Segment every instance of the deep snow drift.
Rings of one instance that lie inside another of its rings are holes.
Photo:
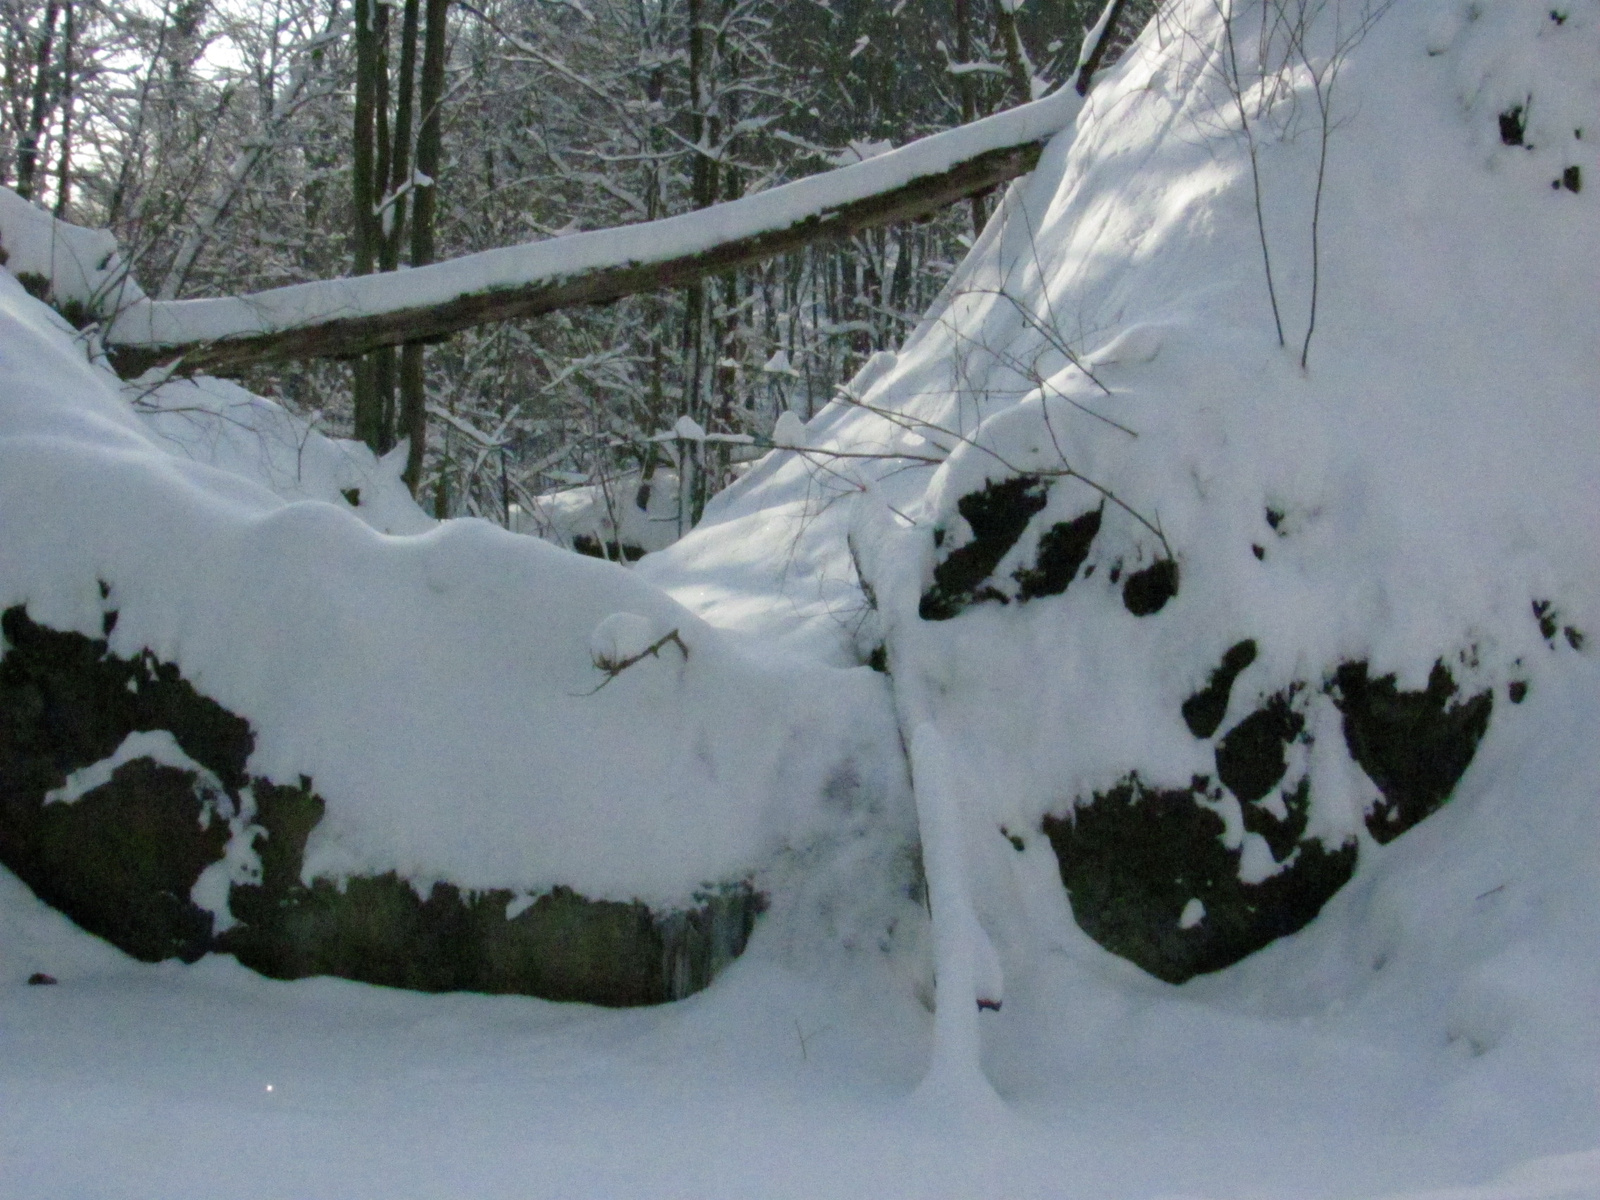
[[[137,413],[41,308],[0,278],[0,598],[64,629],[101,630],[100,578],[114,581],[117,646],[154,649],[262,727],[256,771],[315,774],[338,818],[307,871],[396,867],[412,877],[677,899],[706,880],[754,874],[774,898],[746,953],[702,996],[623,1014],[509,998],[413,996],[329,981],[270,984],[224,960],[140,967],[72,929],[7,877],[0,899],[0,1160],[16,1195],[1446,1196],[1470,1199],[1600,1197],[1600,410],[1600,225],[1592,183],[1600,121],[1600,4],[1400,2],[1362,36],[1357,7],[1238,9],[1231,23],[1197,0],[1155,23],[1006,202],[937,309],[897,355],[882,355],[803,432],[806,450],[773,454],[714,504],[700,530],[627,572],[466,521],[424,531],[380,463],[304,435],[314,467],[274,483],[285,459]],[[1229,888],[1265,886],[1349,845],[1350,873],[1305,927],[1231,966],[1174,987],[1098,946],[1064,891],[1058,850],[1129,776],[1183,798],[1228,878],[1178,882],[1160,947],[1202,939]],[[1350,724],[1361,688],[1420,695],[1440,667],[1481,724],[1437,811],[1407,810]],[[1224,749],[1261,712],[1278,724],[1276,773],[1257,794]],[[898,877],[919,826],[932,931]],[[626,658],[674,627],[684,639],[605,684],[594,660]],[[167,384],[157,406],[222,411],[222,390]]]

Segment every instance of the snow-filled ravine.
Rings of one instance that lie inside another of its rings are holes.
[[[324,437],[299,416],[218,380],[115,379],[98,345],[0,271],[0,862],[0,1196],[15,1197],[1263,1197],[1600,1198],[1600,660],[1600,0],[1231,5],[1175,0],[1096,87],[1032,175],[1013,185],[933,313],[808,424],[786,416],[765,457],[680,541],[625,568],[476,521],[432,522],[405,495],[397,462]],[[54,275],[58,306],[115,280],[114,246],[24,212],[0,201],[12,271]]]

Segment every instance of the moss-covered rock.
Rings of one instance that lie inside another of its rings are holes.
[[[502,888],[475,893],[438,881],[424,897],[396,874],[301,882],[305,844],[327,808],[309,778],[286,786],[246,773],[255,738],[247,722],[195,691],[174,666],[145,653],[131,660],[110,654],[106,641],[40,627],[18,606],[0,617],[0,861],[83,927],[147,962],[223,950],[265,974],[286,979],[322,974],[413,989],[503,992],[612,1005],[654,1004],[696,992],[743,950],[764,899],[743,881],[706,889],[692,909],[658,912],[641,903],[593,900],[559,887],[530,901]],[[71,802],[46,802],[73,772],[109,758],[130,733],[169,730],[181,750],[211,776],[139,757],[121,764],[104,783]],[[226,817],[248,819],[260,879],[233,882],[228,895],[233,926],[215,933],[213,914],[195,903],[191,891],[207,867],[222,860],[233,829]]]
[[[1238,675],[1254,662],[1257,655],[1257,645],[1253,639],[1246,639],[1230,647],[1217,667],[1211,674],[1205,688],[1186,699],[1181,706],[1181,713],[1192,735],[1200,739],[1210,738],[1221,725],[1229,704],[1232,687]]]
[[[1219,779],[1240,801],[1248,803],[1262,800],[1280,783],[1287,771],[1286,748],[1304,732],[1304,716],[1292,707],[1293,692],[1287,690],[1268,699],[1266,703],[1240,721],[1217,743],[1214,759]]]
[[[191,902],[190,891],[204,869],[221,858],[228,834],[225,823],[209,819],[196,774],[140,758],[120,766],[106,783],[71,803],[45,803],[46,793],[63,785],[70,773],[111,756],[129,733],[169,729],[184,752],[232,788],[244,782],[243,764],[253,743],[247,724],[198,694],[171,669],[147,654],[127,661],[108,654],[104,641],[40,627],[19,606],[0,615],[6,650],[0,660],[0,859],[42,897],[86,928],[147,962],[175,956],[191,962],[205,953],[211,939],[212,915]]]
[[[591,535],[579,534],[573,540],[573,549],[578,553],[586,556],[604,559],[615,562],[634,562],[644,557],[646,551],[641,547],[633,543],[610,540],[603,542]]]
[[[1265,880],[1246,884],[1239,879],[1240,852],[1223,844],[1224,821],[1209,805],[1200,779],[1187,789],[1152,789],[1134,773],[1060,816],[1046,816],[1041,827],[1053,846],[1077,924],[1101,945],[1168,983],[1182,983],[1195,975],[1228,967],[1274,940],[1305,927],[1353,873],[1358,849],[1353,841],[1330,850],[1316,839],[1300,840],[1293,861]]]
[[[1154,615],[1178,594],[1180,577],[1177,562],[1170,558],[1160,558],[1149,565],[1128,575],[1123,585],[1123,603],[1128,612],[1139,617]]]
[[[1305,684],[1295,684],[1269,697],[1215,741],[1216,783],[1198,776],[1187,789],[1153,788],[1132,771],[1114,786],[1043,820],[1078,924],[1100,944],[1170,983],[1229,966],[1275,939],[1303,928],[1352,874],[1358,857],[1354,838],[1332,848],[1307,834],[1313,797],[1310,776],[1291,777],[1289,748],[1310,738],[1297,701],[1308,694]],[[1435,664],[1426,690],[1401,692],[1392,674],[1372,681],[1365,662],[1339,666],[1327,689],[1342,711],[1346,745],[1383,796],[1366,816],[1366,826],[1378,842],[1388,842],[1445,804],[1473,755],[1491,716],[1492,693],[1464,696],[1443,663]],[[1207,740],[1221,727],[1235,679],[1257,656],[1253,640],[1231,646],[1203,689],[1184,702],[1181,712],[1192,735]],[[1224,844],[1225,822],[1217,809],[1231,798],[1238,801],[1244,831],[1264,839],[1277,871],[1252,883],[1239,879],[1243,851]]]
[[[1464,699],[1444,662],[1435,663],[1425,690],[1400,691],[1394,674],[1371,680],[1366,662],[1343,664],[1335,674],[1332,694],[1343,715],[1343,731],[1350,754],[1378,788],[1383,798],[1368,811],[1365,825],[1378,843],[1391,841],[1443,805],[1471,761],[1492,715],[1493,695],[1489,689]]]
[[[920,599],[919,614],[925,620],[949,620],[976,602],[989,601],[1008,603],[1013,597],[1021,602],[1062,594],[1078,575],[1100,530],[1104,505],[1087,510],[1068,520],[1055,522],[1040,533],[1033,562],[1014,569],[1009,582],[992,578],[1001,561],[1020,540],[1030,523],[1047,505],[1052,484],[1036,475],[1022,475],[990,483],[958,500],[957,508],[973,537],[948,551],[935,567],[933,583]],[[941,526],[934,531],[936,547],[943,548],[946,530]]]
[[[1063,593],[1074,579],[1088,556],[1091,546],[1101,527],[1104,506],[1087,511],[1068,521],[1055,523],[1040,536],[1037,555],[1034,565],[1020,568],[1012,574],[1019,587],[1019,598],[1025,601]]]
[[[972,539],[951,550],[935,568],[933,583],[920,599],[919,614],[924,620],[944,620],[952,618],[979,599],[1008,600],[1002,592],[985,585],[1003,557],[1020,538],[1032,517],[1046,506],[1050,486],[1036,475],[1022,475],[989,483],[959,499],[956,506],[972,531]],[[938,541],[943,537],[942,529],[934,534]]]

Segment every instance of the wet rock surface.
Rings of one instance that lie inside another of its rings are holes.
[[[1283,778],[1287,770],[1286,748],[1304,732],[1304,716],[1292,707],[1292,692],[1285,691],[1270,698],[1264,705],[1241,720],[1216,744],[1215,763],[1220,780],[1240,801],[1248,803],[1264,799]]]
[[[1088,556],[1093,541],[1100,529],[1103,513],[1102,507],[1090,510],[1068,521],[1056,523],[1041,535],[1035,565],[1019,568],[1013,576],[1019,586],[1019,599],[1028,600],[1064,593]]]
[[[744,881],[706,888],[691,909],[659,912],[641,903],[592,900],[563,887],[530,899],[502,889],[474,892],[439,881],[425,898],[396,874],[301,882],[304,846],[327,806],[307,778],[290,787],[247,775],[255,738],[247,722],[195,691],[174,666],[145,653],[129,660],[110,654],[106,641],[38,626],[20,605],[0,617],[0,861],[78,924],[146,962],[223,951],[267,975],[287,979],[322,974],[413,989],[502,992],[611,1005],[651,1004],[693,994],[742,951],[765,900]],[[130,733],[167,730],[184,753],[214,778],[143,757],[117,765],[107,781],[69,802],[45,800],[72,773],[111,757]],[[223,931],[190,894],[204,870],[222,860],[232,831],[229,818],[247,819],[260,877],[232,883],[227,896],[235,924]]]
[[[1181,708],[1181,713],[1192,735],[1200,740],[1212,736],[1220,726],[1226,714],[1234,682],[1240,673],[1255,661],[1258,649],[1254,640],[1247,639],[1232,646],[1224,655],[1219,665],[1211,674],[1205,688],[1186,699]]]
[[[1162,558],[1139,570],[1128,575],[1124,583],[1123,596],[1124,607],[1132,614],[1140,617],[1153,615],[1161,611],[1169,601],[1177,595],[1179,588],[1179,569],[1175,560],[1168,558]]]

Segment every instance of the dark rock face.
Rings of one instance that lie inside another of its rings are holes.
[[[635,562],[644,556],[646,552],[643,548],[635,544],[610,540],[603,543],[596,538],[588,535],[577,535],[573,541],[573,549],[578,553],[586,556],[605,559],[615,562]]]
[[[1247,639],[1232,646],[1224,655],[1220,664],[1210,675],[1206,687],[1183,702],[1181,713],[1193,737],[1204,739],[1213,735],[1225,717],[1233,684],[1239,674],[1256,660],[1257,646],[1253,640]]]
[[[1142,569],[1129,575],[1124,583],[1123,600],[1125,608],[1134,615],[1142,617],[1158,613],[1179,591],[1179,570],[1176,562],[1169,558],[1161,558]]]
[[[1091,545],[1101,526],[1103,508],[1094,508],[1068,521],[1054,524],[1041,536],[1035,566],[1018,568],[1014,577],[1019,586],[1019,599],[1026,600],[1064,593],[1088,556]]]
[[[255,742],[248,723],[196,692],[170,663],[110,655],[105,641],[39,627],[20,606],[0,615],[0,860],[42,897],[84,927],[145,961],[225,951],[265,974],[284,979],[324,974],[413,989],[506,992],[611,1005],[651,1004],[692,994],[742,951],[764,900],[743,881],[707,891],[689,911],[657,913],[640,903],[596,901],[559,887],[507,918],[510,891],[471,892],[438,882],[425,899],[394,874],[303,884],[300,878],[306,840],[326,810],[308,778],[291,787],[248,776],[245,766]],[[246,812],[252,799],[260,879],[231,886],[230,909],[239,924],[215,934],[212,915],[191,901],[190,891],[205,868],[223,858],[231,818]],[[221,782],[222,795],[196,773],[141,758],[120,765],[107,782],[68,804],[43,801],[70,773],[109,757],[131,732],[169,730],[182,750]]]
[[[1493,693],[1487,690],[1467,699],[1458,699],[1458,689],[1448,668],[1441,661],[1432,668],[1427,688],[1416,692],[1398,691],[1394,674],[1370,680],[1366,662],[1341,665],[1335,676],[1333,695],[1342,712],[1345,739],[1351,755],[1378,788],[1383,798],[1366,815],[1366,826],[1375,840],[1386,844],[1442,806],[1471,761],[1478,744],[1487,729],[1493,706]]]
[[[1132,771],[1114,786],[1041,823],[1051,842],[1077,923],[1100,944],[1173,984],[1231,965],[1272,941],[1303,928],[1353,873],[1359,848],[1353,839],[1333,848],[1307,836],[1312,796],[1309,776],[1289,780],[1289,747],[1310,742],[1298,703],[1306,685],[1296,684],[1266,699],[1213,744],[1218,786],[1202,775],[1178,790],[1151,787]],[[1365,819],[1374,840],[1388,842],[1445,804],[1471,759],[1491,717],[1492,693],[1462,697],[1448,669],[1437,663],[1425,691],[1401,692],[1393,675],[1372,681],[1365,662],[1341,664],[1326,689],[1340,707],[1348,750],[1383,795]],[[1181,706],[1185,722],[1195,738],[1209,740],[1221,725],[1235,680],[1257,657],[1253,640],[1230,647],[1204,687]],[[1245,831],[1263,838],[1279,870],[1255,884],[1239,880],[1241,853],[1223,844],[1225,825],[1215,806],[1229,795],[1238,801]]]
[[[920,599],[919,614],[924,620],[947,620],[982,600],[1009,603],[1012,597],[1022,602],[1062,594],[1079,573],[1101,528],[1103,505],[1051,525],[1040,534],[1034,562],[1012,571],[1010,584],[992,580],[996,568],[1048,502],[1051,483],[1036,475],[1024,475],[988,484],[958,500],[958,510],[973,532],[973,539],[950,551],[935,568],[933,583]],[[943,545],[944,529],[935,530],[935,546]]]
[[[1304,731],[1304,717],[1291,707],[1291,693],[1285,692],[1274,696],[1262,707],[1241,720],[1215,747],[1215,762],[1220,780],[1240,801],[1248,803],[1264,799],[1282,779],[1287,771],[1286,748]]]
[[[229,833],[224,821],[201,822],[203,802],[194,774],[140,759],[120,766],[108,783],[72,803],[44,804],[44,794],[63,784],[68,773],[109,757],[129,733],[168,728],[183,751],[234,790],[245,782],[243,764],[253,745],[247,724],[193,691],[174,670],[146,655],[128,661],[105,654],[105,642],[39,627],[18,607],[0,616],[7,649],[0,661],[0,859],[49,903],[134,956],[149,962],[175,956],[192,962],[208,950],[213,918],[188,900],[190,890],[206,866],[220,859]]]
[[[1048,498],[1048,485],[1036,475],[1023,475],[992,483],[959,499],[957,508],[974,533],[972,540],[950,552],[935,569],[933,584],[921,598],[918,614],[925,620],[948,620],[979,599],[1007,599],[1002,592],[984,586],[1000,561],[1021,536],[1032,517],[1044,508]]]
[[[1316,839],[1297,842],[1299,853],[1291,865],[1260,883],[1246,884],[1238,879],[1240,852],[1223,846],[1223,819],[1199,801],[1205,794],[1200,788],[1169,790],[1149,788],[1133,773],[1063,817],[1046,816],[1042,829],[1052,844],[1077,923],[1101,945],[1168,983],[1181,983],[1195,975],[1227,967],[1274,940],[1303,928],[1354,872],[1357,850],[1353,841],[1330,852]],[[1202,918],[1185,923],[1185,909],[1196,899],[1205,907]]]
[[[1082,570],[1085,578],[1094,571],[1094,564],[1083,570],[1102,525],[1104,503],[1041,531],[1033,563],[1013,570],[1009,581],[993,579],[995,570],[1048,502],[1052,482],[1036,475],[1022,475],[991,483],[960,498],[956,506],[974,534],[970,540],[948,552],[935,568],[933,582],[920,599],[919,614],[926,621],[951,619],[977,602],[1024,602],[1063,593]],[[1179,567],[1173,558],[1160,558],[1123,578],[1120,559],[1108,572],[1111,584],[1121,581],[1123,604],[1130,613],[1141,617],[1158,613],[1179,591]],[[942,547],[945,532],[942,526],[934,531],[935,547]]]

